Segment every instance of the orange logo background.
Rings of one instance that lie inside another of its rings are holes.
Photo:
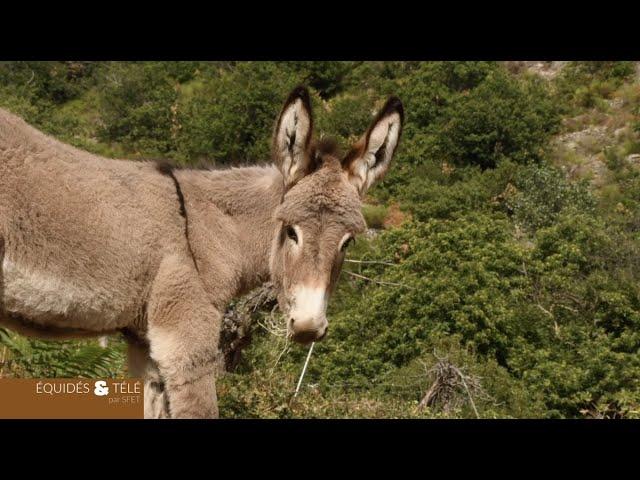
[[[141,379],[88,379],[84,378],[66,379],[5,379],[0,379],[0,419],[142,419],[144,415],[143,383]]]

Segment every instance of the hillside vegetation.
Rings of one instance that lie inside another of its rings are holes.
[[[257,315],[251,341],[236,367],[219,380],[221,417],[392,417],[640,418],[640,85],[638,65],[630,62],[562,62],[561,66],[523,62],[104,62],[0,62],[0,106],[22,115],[28,122],[68,143],[110,157],[171,159],[186,166],[205,161],[221,166],[267,161],[273,122],[289,89],[302,82],[312,89],[318,133],[335,136],[343,147],[356,140],[388,95],[397,94],[405,104],[406,124],[398,154],[385,181],[371,191],[363,210],[371,230],[355,242],[329,310],[330,335],[315,346],[299,395],[292,397],[308,349],[285,341],[277,317],[266,311]],[[113,336],[105,349],[93,342],[38,342],[0,330],[1,375],[29,376],[125,375],[123,341]]]

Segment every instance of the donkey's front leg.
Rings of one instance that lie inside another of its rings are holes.
[[[218,413],[215,380],[219,333],[222,316],[209,302],[192,263],[181,259],[172,258],[164,261],[155,280],[148,306],[148,337],[150,345],[150,356],[157,365],[163,381],[168,408],[171,418],[218,418]]]
[[[170,418],[218,418],[217,397],[215,383],[215,353],[209,351],[184,355],[185,348],[192,348],[169,332],[160,333],[156,332],[153,334],[152,351],[160,367],[159,371],[164,381],[164,390],[160,392],[152,392],[158,404],[161,399],[166,400],[165,407],[154,406],[152,415],[162,418],[166,408]]]
[[[160,374],[157,364],[151,359],[148,344],[139,339],[129,335],[127,339],[128,345],[128,367],[130,376],[135,377],[142,378],[144,382],[144,419],[154,419],[169,418],[168,403],[163,380]]]

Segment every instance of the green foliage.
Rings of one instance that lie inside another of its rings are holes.
[[[539,80],[520,80],[512,78],[503,72],[494,72],[480,85],[447,109],[447,120],[437,142],[437,151],[450,161],[457,164],[475,164],[484,168],[495,167],[500,159],[507,158],[519,163],[538,161],[542,158],[544,145],[549,137],[557,128],[559,119],[554,103]]]
[[[549,416],[579,416],[583,411],[598,412],[603,404],[617,415],[623,415],[637,407],[640,393],[637,377],[638,371],[637,354],[640,348],[640,336],[638,330],[640,299],[637,284],[637,260],[629,256],[629,250],[618,242],[618,235],[606,227],[602,221],[583,214],[571,214],[560,218],[557,223],[538,232],[527,275],[533,280],[529,306],[538,308],[554,327],[544,332],[539,326],[536,342],[516,342],[518,355],[513,357],[513,367],[532,388],[544,392]],[[636,264],[629,269],[628,261]],[[527,328],[537,328],[533,323]]]
[[[406,104],[408,114],[411,115],[412,123],[418,127],[426,127],[443,115],[442,107],[457,99],[459,94],[463,94],[476,87],[483,82],[488,74],[498,68],[496,64],[488,62],[430,62],[423,63],[409,74],[408,78],[403,79],[401,90],[398,94],[407,99]]]
[[[0,346],[4,346],[9,350],[11,355],[5,365],[12,374],[24,378],[75,378],[79,377],[94,378],[98,377],[107,378],[122,377],[124,361],[123,343],[111,348],[103,348],[94,341],[71,342],[44,341],[25,338],[0,328]]]
[[[291,89],[297,84],[298,80],[290,71],[276,64],[260,62],[238,64],[234,69],[220,73],[219,77],[211,79],[200,89],[194,92],[190,99],[182,107],[178,116],[179,128],[177,141],[179,150],[183,158],[192,159],[209,158],[219,162],[256,161],[263,161],[269,158],[271,136],[275,117],[281,108],[283,100]]]
[[[586,61],[582,62],[575,62],[572,67],[576,70],[576,74],[588,75],[604,79],[612,79],[625,80],[632,76],[635,72],[635,67],[633,62],[627,61]]]
[[[376,205],[364,204],[362,208],[362,213],[369,228],[380,229],[384,227],[384,221],[386,217],[387,213],[387,208],[382,205]]]
[[[375,101],[370,94],[366,92],[355,94],[340,95],[332,99],[327,103],[326,107],[319,110],[316,123],[319,135],[325,134],[334,136],[342,145],[345,150],[358,140],[366,131],[372,119],[371,112],[371,108]]]
[[[56,104],[61,104],[78,96],[91,82],[91,77],[96,68],[96,64],[91,62],[1,62],[0,67],[0,84],[12,87],[27,96],[34,102],[48,102]]]
[[[136,153],[144,152],[151,155],[166,154],[172,150],[173,125],[175,121],[172,109],[177,100],[177,90],[157,64],[142,63],[111,68],[102,87],[100,114],[103,124],[98,131],[99,138],[106,142],[119,141],[127,148]]]
[[[324,99],[334,96],[342,90],[344,78],[354,67],[354,62],[329,61],[299,62],[284,62],[281,64],[283,68],[289,68],[298,79],[298,83],[305,84],[319,92],[320,96]]]
[[[508,184],[514,173],[515,165],[509,162],[504,162],[496,169],[482,172],[478,167],[469,167],[452,170],[449,174],[444,173],[442,168],[432,165],[423,165],[424,174],[415,175],[403,185],[394,187],[394,193],[401,198],[409,211],[418,219],[422,221],[427,221],[432,218],[456,218],[472,210],[485,211],[498,211],[503,210],[497,200],[498,196],[507,189]]]
[[[409,121],[406,127],[406,139],[403,149],[404,155],[411,163],[421,162],[428,158],[432,158],[458,165],[478,165],[484,168],[495,167],[500,159],[507,158],[519,163],[540,160],[543,153],[542,149],[550,135],[556,130],[559,122],[559,113],[546,86],[541,81],[530,78],[514,78],[502,70],[497,64],[488,62],[439,62],[423,64],[404,79],[399,94],[405,98]]]
[[[593,213],[596,202],[585,183],[569,183],[561,172],[555,169],[547,167],[528,167],[519,171],[514,181],[517,192],[512,197],[507,199],[510,208],[514,211],[516,221],[528,228],[533,230],[550,225],[556,222],[560,214],[570,211],[576,213],[580,212]]]
[[[380,281],[399,284],[395,287],[371,288],[366,292],[367,301],[354,304],[352,309],[343,309],[333,318],[332,333],[336,335],[336,342],[321,345],[327,351],[322,375],[328,377],[368,378],[386,373],[394,367],[402,366],[421,353],[424,343],[432,338],[452,334],[460,334],[463,341],[484,353],[491,351],[504,356],[511,326],[501,299],[508,300],[505,292],[517,287],[518,278],[513,276],[519,267],[520,255],[517,246],[509,242],[508,227],[504,219],[482,215],[475,218],[414,223],[384,233],[377,242],[376,259],[395,259],[401,263],[396,267],[370,266],[361,270],[363,275]],[[366,351],[345,348],[354,341],[367,345]]]
[[[574,111],[578,108],[597,108],[601,110],[608,108],[603,100],[610,98],[612,93],[626,80],[633,76],[635,69],[633,62],[570,62],[562,71],[557,82],[557,99],[567,112]]]

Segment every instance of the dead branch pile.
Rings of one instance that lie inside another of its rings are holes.
[[[428,377],[434,380],[419,404],[419,408],[431,407],[447,413],[457,410],[467,403],[474,409],[475,417],[480,418],[474,398],[488,399],[488,395],[483,389],[478,376],[468,374],[450,362],[448,358],[437,358],[437,362],[430,370],[423,364]]]
[[[266,283],[253,290],[230,305],[224,315],[220,341],[221,358],[225,363],[218,366],[221,371],[232,371],[239,363],[242,351],[251,341],[252,326],[261,312],[273,310],[277,303],[275,289],[271,283]]]

